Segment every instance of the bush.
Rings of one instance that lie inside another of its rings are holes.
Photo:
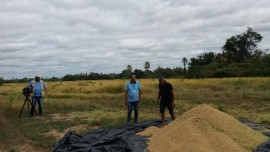
[[[220,78],[227,77],[233,77],[237,76],[237,70],[233,68],[223,68],[221,69],[217,69],[217,70],[213,72],[212,77]]]
[[[0,78],[0,86],[3,85],[4,81],[4,80],[1,76]]]

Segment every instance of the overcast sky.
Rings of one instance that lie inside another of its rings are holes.
[[[0,77],[7,79],[13,78],[32,77],[37,73],[44,77],[61,76],[68,74],[96,72],[101,73],[120,73],[129,64],[134,68],[143,69],[143,63],[149,60],[152,70],[158,66],[174,68],[172,67],[182,66],[181,62],[181,58],[185,57],[189,58],[194,57],[205,51],[220,51],[227,38],[244,32],[249,26],[264,37],[259,47],[262,49],[270,48],[270,4],[269,0],[94,0],[0,0]]]

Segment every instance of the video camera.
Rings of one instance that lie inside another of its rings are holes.
[[[30,108],[29,110],[29,105],[33,106],[32,105],[32,103],[30,98],[29,98],[31,93],[33,93],[33,89],[30,87],[28,86],[24,88],[23,87],[22,92],[25,97],[24,103],[20,112],[19,117],[19,119],[23,111],[25,105],[27,102],[27,113],[30,114],[29,112]],[[36,110],[35,113],[37,113]]]
[[[26,88],[23,88],[22,92],[25,97],[29,97],[31,95],[29,94],[33,92],[32,88],[28,87],[24,87]]]

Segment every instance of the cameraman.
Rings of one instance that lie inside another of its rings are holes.
[[[39,109],[39,113],[41,116],[42,112],[42,100],[44,96],[45,95],[47,95],[47,91],[45,82],[43,81],[39,75],[35,75],[35,79],[30,82],[28,86],[33,90],[32,101],[32,105],[30,113],[32,117],[34,114],[35,108],[37,101],[38,103]],[[44,93],[45,91],[45,94]]]

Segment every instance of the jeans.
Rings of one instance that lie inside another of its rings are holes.
[[[128,102],[128,112],[127,123],[130,123],[131,119],[131,116],[133,108],[134,108],[134,123],[137,123],[138,119],[138,101],[134,102]]]
[[[41,116],[42,112],[42,97],[41,96],[37,97],[34,96],[32,99],[32,105],[30,113],[32,117],[34,115],[36,103],[38,103],[39,109],[39,113]]]

